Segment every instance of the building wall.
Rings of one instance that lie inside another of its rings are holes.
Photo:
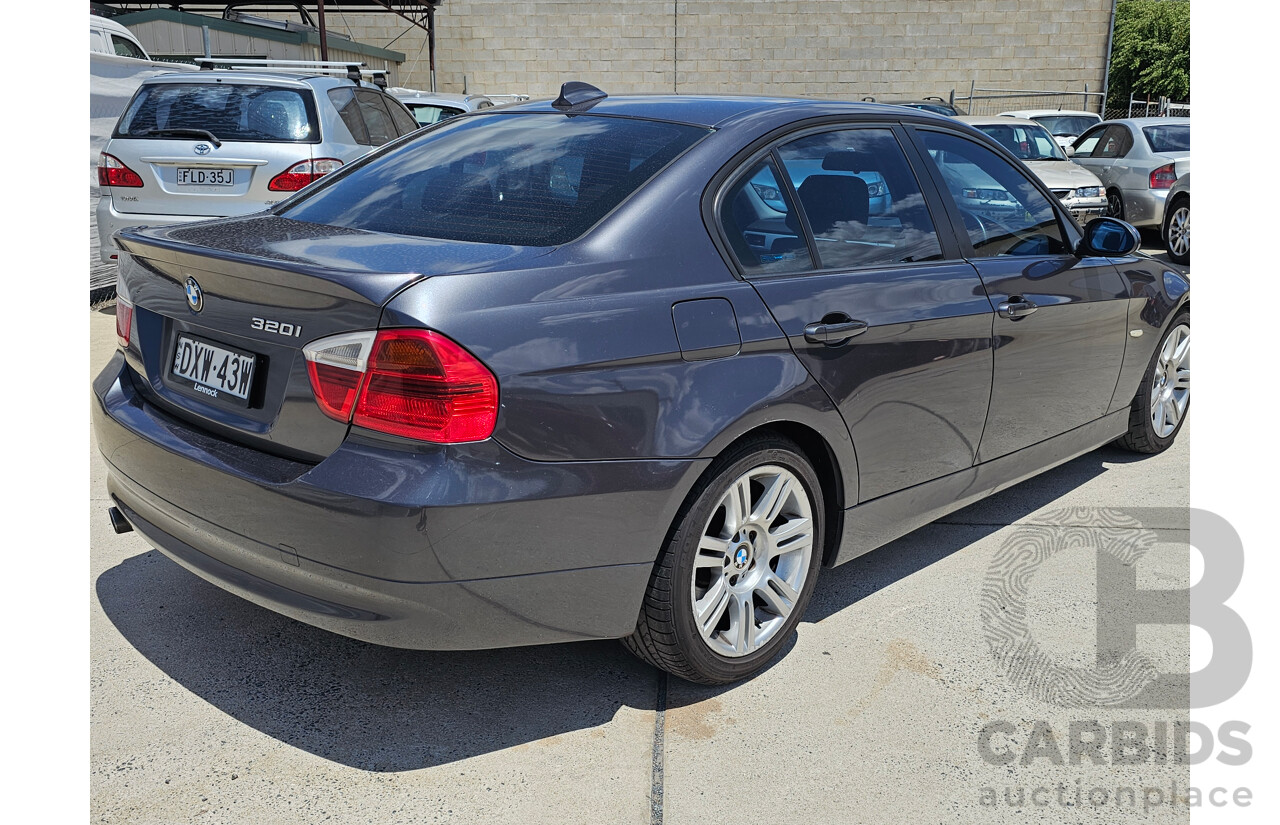
[[[993,88],[1102,90],[1112,0],[669,0],[665,2],[602,0],[446,0],[437,11],[437,78],[439,90],[493,93],[526,93],[538,97],[554,95],[564,80],[581,79],[613,92],[704,92],[801,95],[853,99],[869,95],[881,98],[909,98],[967,92],[971,84]],[[404,22],[391,15],[327,15],[327,25],[360,41],[405,52],[400,83],[414,88],[430,87],[425,33],[417,29],[404,33]]]

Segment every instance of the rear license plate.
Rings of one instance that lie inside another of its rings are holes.
[[[229,186],[234,185],[234,178],[233,169],[227,168],[200,168],[178,167],[177,172],[177,184],[182,185],[222,185]]]
[[[243,406],[248,405],[257,358],[254,354],[234,350],[180,333],[176,340],[171,375],[180,381],[191,385],[196,391],[215,399],[225,400]]]

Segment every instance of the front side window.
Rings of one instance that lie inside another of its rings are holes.
[[[114,137],[192,140],[191,134],[172,134],[173,130],[194,129],[206,130],[222,141],[277,142],[318,142],[319,138],[312,101],[297,90],[271,86],[230,83],[156,83],[141,87],[120,119]]]
[[[1074,157],[1079,158],[1092,157],[1097,148],[1100,140],[1107,127],[1105,126],[1099,126],[1081,135],[1073,145],[1074,151]]]
[[[1107,128],[1093,156],[1097,158],[1113,158],[1124,157],[1132,145],[1132,138],[1127,128],[1119,125],[1112,125]]]
[[[111,35],[115,55],[139,59],[147,59],[147,55],[143,51],[137,44],[126,38],[115,35]]]
[[[667,164],[709,132],[705,128],[672,123],[584,115],[496,114],[480,118],[459,118],[346,170],[280,210],[281,215],[296,220],[378,232],[484,243],[542,246],[564,244],[580,236]]]
[[[1057,143],[1043,127],[1020,124],[982,124],[975,127],[994,139],[1022,161],[1067,160]]]
[[[922,192],[892,131],[886,128],[840,129],[808,136],[779,147],[778,156],[807,220],[823,270],[941,259],[941,250]]]
[[[1070,251],[1056,213],[1048,200],[1018,169],[988,148],[955,135],[921,130],[920,134],[930,157],[937,166],[952,198],[959,209],[975,254],[980,257],[1049,255],[1066,254]]]

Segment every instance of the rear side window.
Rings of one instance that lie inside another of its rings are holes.
[[[192,140],[191,134],[165,134],[170,130],[199,129],[209,131],[221,141],[312,143],[319,141],[313,99],[298,90],[272,86],[225,83],[157,83],[142,86],[119,121],[113,137],[137,137]]]
[[[405,135],[417,130],[420,126],[417,122],[405,109],[399,102],[389,97],[383,96],[383,102],[390,113],[393,121],[400,135]]]
[[[358,105],[351,87],[339,87],[328,91],[328,97],[337,110],[341,118],[356,142],[361,145],[370,145],[370,138]]]
[[[366,125],[371,143],[375,146],[380,146],[398,137],[399,133],[395,126],[387,109],[378,94],[365,90],[356,90],[355,95]]]
[[[709,132],[704,128],[672,123],[583,115],[510,114],[452,120],[388,153],[376,155],[338,175],[280,212],[290,219],[386,233],[488,243],[543,246],[566,243],[580,236],[667,164]]]
[[[1144,127],[1142,131],[1152,152],[1162,153],[1167,152],[1190,151],[1190,124],[1171,124]]]

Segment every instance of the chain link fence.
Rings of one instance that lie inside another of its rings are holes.
[[[1081,91],[1061,90],[1032,90],[980,88],[972,84],[966,95],[954,90],[951,96],[951,104],[973,115],[995,115],[1008,111],[1043,110],[1072,110],[1099,113],[1102,109],[1104,95],[1100,92],[1090,92],[1087,83]]]

